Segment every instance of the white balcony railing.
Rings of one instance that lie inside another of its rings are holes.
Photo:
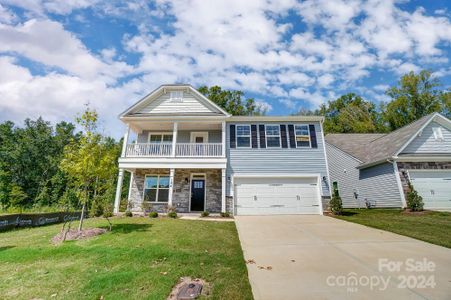
[[[175,156],[177,157],[222,157],[222,143],[176,143]],[[172,157],[172,143],[154,143],[156,144],[148,143],[137,143],[133,144],[127,144],[125,157]]]
[[[176,143],[176,156],[183,157],[218,157],[222,156],[222,143]]]
[[[128,144],[126,151],[126,156],[131,157],[160,157],[171,156],[172,150],[172,143],[160,143],[156,144],[150,143],[137,143],[133,144]]]

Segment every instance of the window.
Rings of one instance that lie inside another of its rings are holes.
[[[437,141],[442,141],[444,140],[442,131],[440,127],[434,127],[433,129],[434,139]]]
[[[267,125],[265,126],[266,138],[266,144],[267,148],[276,147],[280,147],[280,126],[278,125]]]
[[[169,176],[163,175],[146,175],[144,185],[144,201],[155,202],[168,202],[169,190]]]
[[[183,91],[171,91],[170,94],[170,100],[173,102],[182,102],[183,100]]]
[[[310,147],[310,137],[308,125],[295,125],[296,147]]]
[[[172,141],[172,134],[158,134],[152,133],[150,134],[149,135],[149,142],[153,144],[166,143],[171,143]]]
[[[237,147],[250,148],[251,138],[251,134],[250,125],[237,125],[236,128],[236,141]]]

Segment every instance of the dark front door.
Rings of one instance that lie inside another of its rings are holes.
[[[203,179],[192,179],[191,186],[191,211],[204,211],[205,188],[205,180]]]

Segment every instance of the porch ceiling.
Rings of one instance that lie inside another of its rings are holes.
[[[172,131],[174,122],[172,121],[135,121],[129,123],[132,130],[138,133],[144,130],[155,131]],[[207,121],[209,122],[201,121],[190,121],[178,122],[178,130],[190,130],[194,131],[199,130],[199,131],[206,130],[222,130],[222,122],[214,121]]]

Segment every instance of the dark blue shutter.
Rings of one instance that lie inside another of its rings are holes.
[[[257,130],[257,126],[255,125],[251,125],[251,140],[252,148],[258,148]]]
[[[288,147],[287,140],[286,129],[286,125],[282,125],[284,124],[280,125],[281,138],[281,142],[282,148],[286,148]]]
[[[229,144],[230,142],[230,148],[236,148],[236,132],[235,125],[230,125],[230,139]]]
[[[290,148],[296,148],[296,142],[295,137],[294,126],[292,125],[288,125],[289,138],[290,142]]]
[[[266,142],[265,129],[265,125],[259,125],[260,142],[260,148],[266,148]]]
[[[312,148],[316,148],[318,147],[317,142],[315,126],[313,124],[309,124],[310,138],[311,142],[311,146]]]

